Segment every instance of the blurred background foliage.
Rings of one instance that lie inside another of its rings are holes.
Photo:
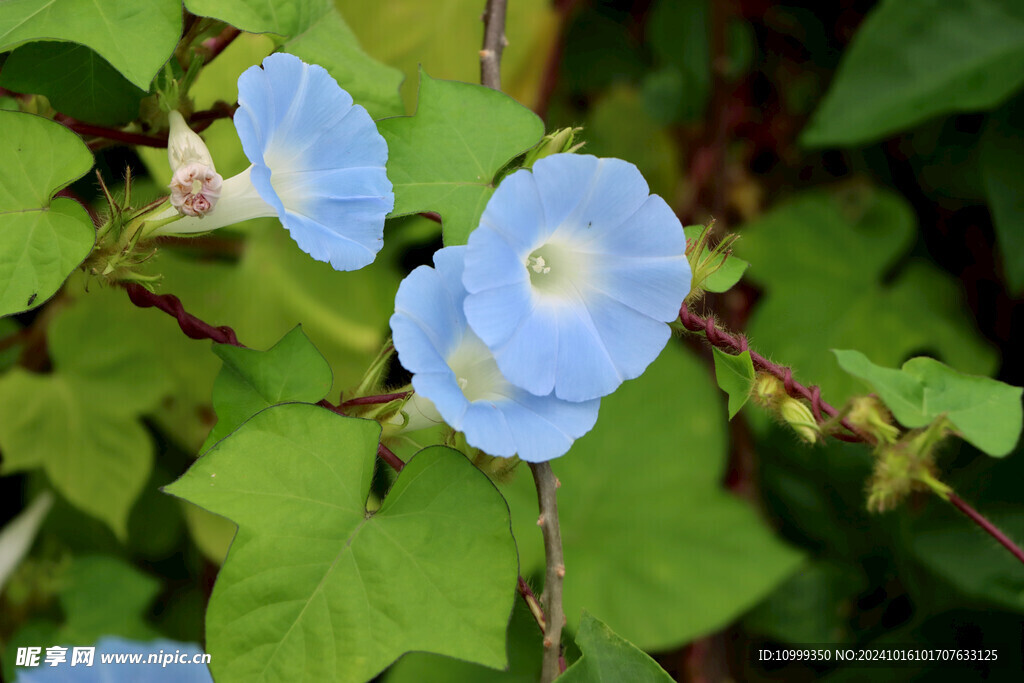
[[[704,307],[838,405],[864,388],[840,370],[829,349],[849,347],[890,368],[915,355],[931,355],[959,370],[1024,385],[1019,345],[1024,311],[1024,4],[1014,0],[841,0],[833,3],[738,0],[510,0],[503,89],[542,115],[549,129],[582,125],[586,152],[632,160],[687,225],[715,219],[718,232],[739,231],[738,254],[753,263],[740,287],[705,300]],[[605,401],[598,427],[557,463],[567,562],[566,602],[571,632],[584,608],[656,658],[676,680],[857,679],[867,670],[797,664],[773,673],[753,663],[751,649],[762,643],[885,644],[997,648],[1019,666],[1024,606],[1024,572],[1006,552],[936,498],[920,497],[883,516],[865,512],[865,489],[872,458],[863,446],[839,444],[809,448],[749,406],[731,423],[710,371],[710,353],[692,338],[674,343],[648,373]],[[83,645],[107,634],[202,642],[204,606],[235,526],[158,490],[186,470],[215,422],[209,399],[220,362],[206,343],[187,340],[168,316],[132,307],[122,291],[85,288],[77,276],[44,309],[1,321],[0,386],[0,509],[10,519],[48,487],[59,493],[31,554],[0,594],[4,678],[11,679],[14,647],[68,639]],[[267,349],[299,323],[333,368],[333,395],[355,384],[384,339],[398,281],[440,246],[440,226],[415,216],[388,223],[384,250],[372,268],[342,274],[304,256],[275,221],[260,220],[196,240],[163,244],[150,266],[193,315],[232,326],[249,347]],[[236,25],[281,36],[244,34],[202,73],[193,91],[196,111],[236,99],[235,77],[278,46],[324,65],[378,117],[415,112],[418,67],[437,78],[477,82],[482,0],[338,0],[327,27]],[[107,126],[133,120],[146,93],[85,45],[32,42],[0,56],[0,108],[18,108],[12,93],[38,94],[31,105]],[[951,444],[939,460],[946,482],[1013,536],[1024,539],[1021,454],[994,461],[966,445]],[[541,640],[523,605],[517,602],[509,632],[511,671],[504,674],[433,655],[409,654],[384,674],[384,681],[536,681]],[[530,478],[521,471],[501,487],[510,504],[523,575],[539,589],[543,561]],[[156,197],[169,178],[163,149],[109,147],[97,154],[98,169],[113,186],[131,166],[138,192]],[[248,166],[229,120],[220,120],[203,133],[225,177]],[[939,676],[940,669],[871,669],[874,681]],[[86,176],[71,191],[101,209],[94,179]],[[999,679],[1007,670],[980,665],[957,672]]]

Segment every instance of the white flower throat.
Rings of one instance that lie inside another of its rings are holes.
[[[572,245],[560,242],[548,242],[533,251],[527,258],[525,264],[533,289],[542,294],[560,297],[574,296],[585,282],[588,262],[587,255],[574,249]]]
[[[471,402],[483,400],[504,400],[514,392],[514,388],[502,375],[492,354],[485,344],[471,330],[467,329],[461,341],[448,356],[447,363],[456,376],[456,380],[466,399]]]

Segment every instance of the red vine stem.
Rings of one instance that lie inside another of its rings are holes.
[[[132,303],[141,308],[155,307],[176,319],[180,328],[191,339],[209,339],[219,343],[228,344],[242,348],[248,348],[238,341],[234,330],[228,326],[214,327],[186,311],[179,298],[172,294],[156,294],[135,283],[130,283],[124,286]],[[399,473],[406,464],[384,444],[378,443],[378,456]],[[316,404],[327,408],[340,415],[346,414],[342,406],[333,405],[325,399]],[[380,399],[386,397],[374,396],[366,399]],[[356,404],[357,399],[353,399],[347,404]],[[384,402],[371,400],[364,403]],[[396,397],[405,395],[396,393]]]
[[[786,393],[795,398],[803,398],[810,401],[815,418],[820,424],[826,421],[822,413],[834,419],[839,411],[821,398],[819,386],[807,387],[794,380],[790,368],[769,361],[749,347],[745,336],[732,334],[718,327],[712,316],[704,317],[691,313],[685,303],[680,309],[680,320],[685,328],[692,332],[702,332],[712,346],[738,354],[748,350],[752,361],[757,369],[771,374],[783,381]],[[1010,552],[1016,558],[1024,565],[1024,551],[989,520],[951,491],[945,495],[940,495]],[[846,441],[873,444],[875,440],[857,428],[844,418],[840,422],[851,434],[832,433],[833,437]]]
[[[233,329],[227,326],[214,327],[191,314],[185,311],[180,299],[172,294],[156,294],[135,283],[130,283],[124,286],[132,303],[141,308],[155,307],[176,319],[180,328],[190,339],[210,339],[218,343],[229,344],[237,347],[246,348],[244,344],[239,342]]]
[[[1024,563],[1024,551],[1010,539],[997,527],[953,492],[951,490],[947,495],[947,500],[962,513],[970,519],[1002,545],[1022,563]]]
[[[748,341],[744,335],[734,335],[718,327],[714,319],[710,316],[704,317],[693,314],[684,303],[680,310],[680,321],[686,329],[692,332],[702,332],[712,346],[738,354],[748,350],[752,361],[757,369],[771,374],[782,381],[787,394],[795,398],[803,398],[809,401],[816,420],[820,423],[826,422],[824,415],[835,418],[839,411],[821,398],[819,386],[808,387],[793,379],[792,368],[771,362],[749,347]],[[859,430],[844,417],[839,423],[851,434],[832,434],[836,438],[845,441],[875,443],[873,438]]]
[[[360,405],[376,405],[385,404],[395,400],[403,399],[411,395],[413,392],[408,391],[386,394],[359,397],[343,401],[341,407],[355,406]]]
[[[167,145],[167,135],[156,136],[130,132],[114,128],[99,126],[78,121],[72,118],[60,115],[55,120],[75,132],[85,136],[90,136],[123,143],[164,149]],[[201,132],[210,126],[216,120],[232,117],[238,105],[230,105],[224,102],[218,102],[211,109],[193,113],[189,118],[189,122],[195,132]]]

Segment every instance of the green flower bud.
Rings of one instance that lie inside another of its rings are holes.
[[[859,396],[852,400],[850,410],[847,416],[850,422],[860,430],[874,436],[878,444],[891,444],[896,442],[901,434],[899,428],[893,425],[891,415],[882,402],[874,396]]]

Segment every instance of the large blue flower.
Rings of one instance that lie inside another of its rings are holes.
[[[299,246],[316,260],[327,261],[337,270],[355,270],[372,262],[383,243],[383,224],[394,203],[393,187],[386,174],[387,146],[368,113],[352,99],[322,67],[310,65],[289,54],[279,53],[267,57],[261,66],[248,69],[238,78],[239,106],[233,119],[245,153],[252,164],[245,172],[223,181],[219,196],[205,215],[190,215],[158,229],[155,234],[203,232],[251,218],[277,215]],[[187,142],[195,148],[197,135]],[[189,182],[196,171],[190,168]],[[197,182],[195,192],[203,192]],[[175,142],[172,129],[171,149]]]
[[[685,235],[678,219],[662,198],[651,194],[638,168],[622,160],[559,153],[536,162],[531,172],[523,169],[505,178],[490,200],[477,228],[469,237],[463,283],[468,292],[464,310],[471,328],[493,353],[499,369],[510,382],[536,395],[554,394],[568,401],[584,401],[609,394],[627,379],[638,377],[655,358],[671,336],[667,323],[675,319],[690,286],[691,272],[685,253]]]
[[[524,460],[532,462],[544,461],[564,454],[574,441],[592,428],[597,418],[599,401],[567,402],[553,396],[536,396],[512,385],[501,374],[490,351],[469,328],[463,310],[464,291],[462,279],[466,246],[444,248],[434,254],[435,267],[419,266],[400,285],[391,322],[393,341],[402,365],[413,374],[412,384],[417,395],[432,402],[446,423],[465,434],[468,443],[492,455],[508,457],[517,454]]]

